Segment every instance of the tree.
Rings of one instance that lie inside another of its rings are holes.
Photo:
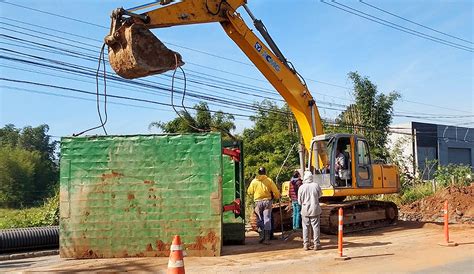
[[[0,129],[0,201],[3,205],[12,206],[18,206],[22,204],[31,204],[41,201],[46,197],[52,194],[57,185],[58,179],[58,168],[56,162],[55,150],[57,145],[57,141],[52,141],[50,136],[46,133],[50,130],[47,125],[41,125],[37,127],[26,126],[22,129],[16,128],[13,124],[9,124]]]
[[[179,111],[179,117],[176,118],[168,122],[154,122],[150,123],[149,128],[157,127],[167,133],[192,133],[216,131],[221,133],[225,136],[233,138],[235,137],[230,133],[235,129],[234,116],[230,114],[226,114],[221,111],[217,111],[212,114],[206,102],[201,102],[193,107],[196,112],[194,117],[186,111]]]
[[[271,101],[265,100],[263,102],[254,104],[258,109],[256,115],[250,118],[254,123],[253,127],[244,130],[243,134],[245,163],[246,179],[249,180],[254,177],[259,167],[262,166],[266,168],[268,176],[274,179],[293,145],[298,142],[298,128],[295,120],[287,105],[280,107]],[[294,168],[297,168],[299,163],[297,150],[295,145],[295,149],[291,152],[287,163],[279,177],[284,180],[289,179]]]
[[[351,127],[351,132],[365,136],[371,148],[371,154],[376,158],[387,159],[388,155],[386,148],[387,138],[389,131],[389,127],[392,121],[393,111],[393,104],[400,98],[400,94],[394,91],[386,95],[377,91],[377,86],[370,81],[366,76],[362,77],[356,72],[350,72],[348,75],[349,79],[353,82],[355,103],[348,106],[346,110],[341,113],[337,121],[340,125]]]
[[[53,161],[56,159],[55,154],[55,150],[57,146],[58,142],[52,140],[50,136],[46,133],[49,131],[49,126],[44,124],[36,127],[27,126],[22,129],[17,128],[12,124],[8,124],[0,129],[0,146],[6,146],[19,147],[25,149],[29,151],[39,151],[44,158]]]
[[[24,203],[29,204],[36,199],[36,195],[41,189],[35,183],[35,176],[41,165],[41,154],[37,151],[30,151],[17,147],[3,146],[5,147],[0,147],[0,204],[6,207],[17,207]]]

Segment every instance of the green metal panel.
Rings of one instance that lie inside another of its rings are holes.
[[[232,203],[236,198],[240,198],[242,203],[245,205],[244,196],[242,186],[240,183],[240,177],[243,165],[243,160],[241,156],[241,162],[235,162],[230,156],[224,155],[223,158],[223,182],[222,186],[223,190],[223,201],[224,205]],[[236,217],[233,212],[228,211],[223,213],[223,240],[224,244],[244,244],[245,240],[245,223],[243,218],[239,216]],[[223,147],[238,148],[242,152],[240,143],[232,143],[232,144],[224,142]],[[245,216],[245,212],[243,210],[240,216]]]
[[[191,256],[219,256],[221,251],[222,233],[222,151],[220,134],[211,133],[207,134],[116,136],[61,138],[60,193],[60,257],[87,258],[96,258],[142,256],[168,256],[171,242],[174,235],[180,235],[187,254]]]
[[[223,194],[223,203],[224,205],[232,203],[236,197],[236,187],[235,168],[235,164],[230,156],[224,155],[223,158],[223,182],[222,186]],[[236,218],[234,212],[228,211],[223,213],[223,223],[235,223],[241,222],[241,218]]]

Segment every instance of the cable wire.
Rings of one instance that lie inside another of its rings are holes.
[[[451,116],[449,117],[445,116],[437,117],[433,117],[417,116],[411,115],[408,117],[417,118],[421,118],[425,119],[434,118],[459,118],[462,116]],[[62,62],[56,61],[53,63],[61,63],[62,65],[66,65],[69,67],[74,67],[74,65]],[[245,108],[246,109],[254,107],[252,105],[246,104],[241,106]],[[225,101],[226,107],[227,105],[228,104],[234,104],[235,106],[234,102],[235,100],[231,101]],[[205,99],[207,100],[211,100],[216,101],[212,98],[204,97],[196,97],[199,98]],[[122,82],[125,80],[120,78],[114,77],[116,78],[112,80],[116,80]],[[406,117],[408,115],[399,115],[395,114],[394,116]],[[143,87],[149,88],[148,87],[148,86],[152,87],[148,84]],[[84,67],[80,67],[81,71],[85,69]],[[344,109],[334,109],[332,110],[336,110],[340,111]],[[340,106],[344,107],[348,106],[342,105]],[[32,56],[30,55],[26,55],[30,57]],[[157,88],[154,85],[153,88]],[[224,101],[220,100],[218,100],[223,102],[224,104]],[[0,58],[4,58],[2,57],[0,57]],[[25,53],[20,53],[23,54]],[[43,59],[45,58],[40,58]]]
[[[415,36],[429,40],[455,48],[466,51],[470,52],[474,52],[474,48],[472,48],[452,42],[446,40],[422,33],[412,29],[407,28],[380,18],[366,13],[332,0],[332,2],[338,4],[336,5],[332,4],[322,0],[320,1],[325,4],[357,16],[376,23],[398,30]]]
[[[53,85],[34,82],[15,79],[0,78],[0,80],[18,83],[29,84],[37,86],[49,87],[54,88],[65,90],[69,90],[75,92],[93,95],[96,93],[87,91],[64,87]],[[146,100],[137,98],[113,95],[108,95],[108,96],[120,99],[136,101],[149,103],[162,105],[166,105],[171,106],[168,104],[162,103],[154,101]],[[474,142],[474,140],[462,140],[449,137],[441,137],[433,136],[438,132],[426,132],[420,131],[416,134],[424,134],[429,138],[445,139],[449,140],[469,142]],[[367,131],[386,132],[383,130],[379,130],[373,127],[356,124],[350,124],[354,128],[366,129]],[[413,134],[406,132],[395,131],[397,130],[404,129],[406,130],[411,128],[389,127],[388,130],[391,133],[409,135]],[[326,120],[322,120],[326,123],[332,126],[342,128],[347,126],[348,124],[341,123],[337,123]],[[4,86],[0,86],[1,87],[9,88],[19,90],[25,90],[20,88],[14,87]],[[40,93],[35,90],[26,90],[31,92]],[[248,115],[244,117],[252,117],[254,116]],[[209,112],[217,112],[211,110]],[[434,134],[432,136],[426,134]],[[238,114],[232,114],[234,115],[240,115]],[[293,121],[295,119],[292,117]],[[233,113],[226,113],[231,114]]]
[[[393,13],[363,1],[364,0],[359,0],[360,2],[361,3],[368,6],[380,11],[398,18],[416,25],[444,35],[458,40],[472,44],[474,44],[474,43],[468,40],[463,39],[435,29],[422,24],[418,23],[406,18]]]
[[[100,125],[87,129],[75,134],[72,135],[75,136],[79,136],[85,133],[102,127],[103,130],[106,136],[108,134],[106,130],[105,125],[107,122],[108,117],[107,110],[107,95],[106,84],[107,86],[106,79],[106,73],[105,56],[104,52],[105,46],[105,42],[102,46],[99,57],[98,62],[98,67],[96,73],[96,98],[97,112],[99,117],[100,123]],[[104,109],[105,119],[102,118],[101,109],[100,111],[99,78],[99,73],[101,65],[101,62],[103,62],[103,67],[104,95]]]
[[[177,54],[174,55],[175,59],[175,66],[172,77],[171,82],[171,95],[170,97],[171,101],[171,105],[176,114],[190,127],[200,132],[203,132],[208,131],[194,126],[188,119],[189,118],[193,117],[189,114],[184,106],[184,102],[186,87],[186,80],[184,83],[184,89],[183,94],[182,105],[185,111],[184,117],[176,110],[173,99],[174,99],[174,89],[175,75],[179,67],[178,62]],[[182,70],[183,74],[184,76],[184,70]],[[188,115],[188,117],[185,116]]]
[[[202,51],[194,49],[173,44],[175,46],[184,48],[193,51],[211,56],[229,61],[237,62],[245,65],[254,66],[249,63],[236,60]],[[214,68],[208,67],[193,63],[187,62],[189,64],[206,68],[237,76],[243,77],[254,80],[268,83],[266,80],[254,78],[225,71]],[[75,21],[77,19],[57,14],[36,9],[32,9],[21,5],[15,5],[23,8],[33,10],[39,12],[45,13],[52,16],[57,16],[62,18],[71,20]],[[347,87],[322,81],[305,78],[309,81],[315,82],[327,85],[341,88],[349,90],[354,90],[351,88]],[[448,108],[441,106],[429,105],[434,107],[446,109],[455,111],[471,113],[472,112],[455,109]],[[400,101],[408,102],[423,105],[428,105],[424,103],[413,101],[409,101],[404,99],[400,99]],[[24,24],[36,26],[40,28],[44,28],[46,27],[38,25],[31,23],[27,23],[23,22]],[[100,25],[91,24],[105,29],[109,28]],[[78,37],[80,36],[71,33],[66,33]],[[333,97],[337,98],[337,97],[323,94],[324,96]],[[0,3],[12,4],[4,1]],[[6,18],[7,20],[11,20],[11,18]],[[83,22],[87,24],[89,22]],[[5,18],[4,16],[0,18]]]

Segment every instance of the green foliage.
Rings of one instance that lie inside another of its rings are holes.
[[[185,111],[179,111],[179,117],[176,118],[168,122],[152,122],[149,126],[149,128],[156,127],[162,130],[166,133],[193,133],[213,131],[221,132],[225,136],[234,138],[230,131],[235,130],[234,117],[230,114],[226,114],[221,111],[216,111],[212,115],[206,102],[201,102],[193,107],[195,110],[195,115],[194,117],[189,113]]]
[[[451,164],[446,166],[439,166],[437,160],[430,160],[426,161],[423,169],[420,169],[416,175],[412,175],[411,165],[413,161],[413,154],[406,155],[403,153],[405,145],[411,141],[409,136],[400,138],[390,147],[390,158],[391,162],[397,165],[399,171],[401,183],[401,190],[399,194],[384,195],[384,200],[392,201],[399,205],[411,203],[417,200],[423,199],[427,196],[432,195],[435,191],[453,184],[458,186],[467,185],[472,181],[472,174],[471,167],[462,165],[455,165]],[[427,181],[423,180],[426,174],[431,174],[432,168],[436,168],[434,175],[434,181]]]
[[[406,144],[411,142],[411,136],[404,136],[397,139],[390,147],[389,152],[390,158],[390,162],[397,165],[400,177],[400,181],[402,190],[410,187],[414,186],[416,179],[412,174],[411,166],[413,162],[413,156],[411,153],[408,155],[404,154]]]
[[[14,228],[31,227],[42,226],[59,225],[59,194],[57,191],[56,195],[46,200],[43,206],[33,208],[23,209],[0,209],[0,229]]]
[[[51,194],[58,180],[58,169],[56,163],[55,150],[57,142],[51,140],[47,133],[49,129],[48,125],[43,125],[36,127],[25,127],[22,129],[16,128],[10,124],[0,129],[0,207],[22,207],[26,205],[33,205],[41,201]]]
[[[406,189],[401,193],[400,198],[400,203],[403,204],[408,204],[413,202],[424,198],[433,194],[434,192],[431,183],[428,182],[424,183],[418,184],[410,188]]]
[[[401,205],[408,204],[434,194],[432,186],[430,182],[424,182],[408,187],[401,189],[400,193],[390,194],[376,195],[372,195],[356,196],[348,197],[348,200],[356,200],[360,199],[367,200],[376,200],[389,201],[393,202],[399,206]]]
[[[58,143],[57,141],[53,141],[47,133],[49,130],[49,126],[44,124],[37,127],[26,126],[22,129],[16,128],[13,124],[8,124],[0,129],[0,146],[4,147],[5,146],[19,147],[25,149],[29,151],[39,151],[44,158],[53,161],[56,159],[55,154],[55,150]]]
[[[298,143],[298,134],[296,122],[287,105],[280,107],[271,101],[266,100],[261,103],[256,103],[257,111],[256,115],[250,118],[254,123],[253,127],[244,130],[243,135],[245,159],[245,176],[247,181],[251,180],[255,175],[260,166],[264,166],[267,170],[267,175],[274,180],[281,166],[288,154],[293,144]],[[293,170],[298,167],[299,160],[296,146],[289,158],[279,178],[280,182],[290,179]]]
[[[397,194],[384,195],[382,199],[385,200],[392,201],[399,205],[408,204],[434,194],[433,182],[429,181],[424,181],[421,179],[423,175],[420,174],[420,178],[412,178],[402,185],[401,193]],[[434,174],[437,187],[437,191],[452,185],[465,186],[472,182],[472,174],[470,166],[449,164],[448,166],[439,166]]]
[[[349,79],[353,82],[355,103],[348,106],[346,110],[341,113],[337,121],[341,126],[352,126],[352,132],[365,136],[371,148],[371,153],[374,158],[387,159],[388,155],[387,151],[385,147],[390,124],[392,120],[393,108],[394,102],[400,98],[400,94],[396,92],[392,92],[387,95],[378,92],[377,86],[370,81],[367,76],[362,77],[356,72],[350,72],[348,75]]]
[[[450,164],[446,166],[438,166],[438,167],[434,174],[434,178],[438,185],[445,187],[453,184],[458,186],[469,185],[472,181],[473,176],[472,171],[470,166]]]
[[[41,167],[41,157],[38,151],[28,151],[20,148],[7,146],[5,147],[0,147],[0,203],[7,207],[18,206],[18,203],[35,200],[35,193],[42,190],[42,186],[36,184],[36,173]]]

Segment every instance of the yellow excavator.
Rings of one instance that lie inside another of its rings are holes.
[[[396,166],[384,164],[374,164],[371,158],[367,141],[361,136],[352,134],[324,134],[323,127],[316,103],[303,79],[293,66],[285,57],[271,37],[263,23],[254,16],[246,4],[246,0],[184,0],[180,1],[160,0],[131,9],[115,9],[111,16],[111,31],[105,38],[108,50],[110,64],[117,74],[128,79],[143,77],[175,69],[184,64],[181,55],[168,49],[149,29],[195,24],[218,22],[229,36],[287,102],[298,124],[304,143],[300,150],[300,167],[313,171],[315,181],[320,184],[323,191],[322,203],[321,230],[327,233],[338,233],[337,211],[341,206],[344,210],[344,232],[350,232],[389,225],[397,221],[398,209],[394,203],[374,200],[343,200],[349,196],[397,193],[400,187],[399,175]],[[247,12],[265,43],[249,28],[237,10],[242,8]],[[137,13],[139,9],[147,12]]]

